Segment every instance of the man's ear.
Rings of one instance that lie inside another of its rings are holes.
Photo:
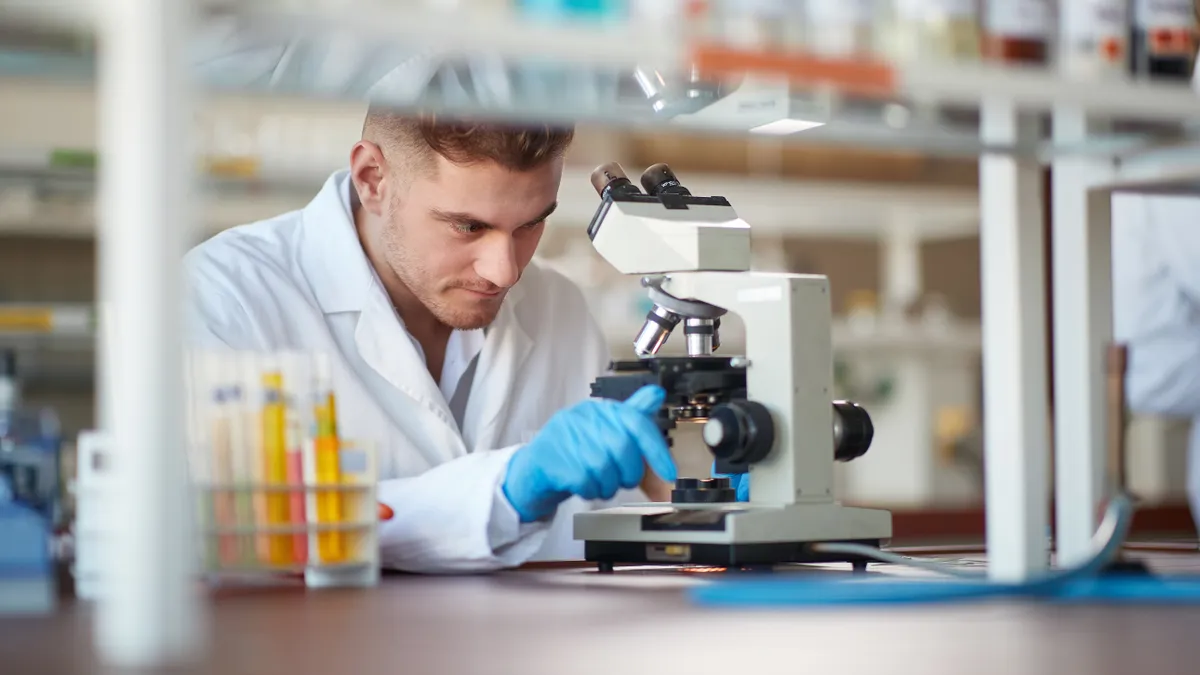
[[[360,141],[353,146],[350,155],[350,177],[359,202],[368,212],[378,216],[383,214],[386,206],[386,198],[384,194],[384,187],[386,162],[380,149],[376,144],[369,141]]]

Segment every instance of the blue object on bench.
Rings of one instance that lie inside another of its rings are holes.
[[[750,608],[819,607],[854,605],[920,604],[991,599],[1037,599],[1059,603],[1200,604],[1200,578],[1173,578],[1113,575],[1064,580],[1060,583],[1010,584],[984,581],[940,580],[808,580],[766,579],[721,581],[689,590],[690,599],[700,605]]]

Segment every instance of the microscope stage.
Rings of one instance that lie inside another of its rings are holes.
[[[811,544],[834,542],[864,544],[877,547],[891,536],[891,515],[888,511],[847,507],[835,503],[799,504],[776,506],[740,502],[716,504],[653,504],[624,506],[574,514],[574,538],[585,541],[585,560],[611,565],[615,563],[644,563],[724,565],[764,565],[799,562],[864,562],[855,556],[814,551]]]

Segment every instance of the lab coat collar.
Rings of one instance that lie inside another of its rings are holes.
[[[359,242],[350,208],[348,170],[342,170],[331,175],[315,198],[303,209],[298,254],[305,274],[323,313],[360,312],[354,336],[361,355],[368,365],[440,423],[442,441],[422,450],[435,463],[450,460],[474,449],[492,447],[503,434],[505,420],[517,376],[534,346],[515,309],[525,296],[526,277],[509,290],[494,323],[488,329],[474,377],[461,433],[439,388],[424,368],[423,360],[408,337]]]
[[[454,419],[447,400],[424,366],[424,361],[398,319],[380,286],[371,289],[355,330],[355,342],[364,361],[396,389],[414,400],[426,420],[436,420],[436,428],[426,427],[434,442],[422,445],[421,451],[433,465],[457,458],[477,449],[489,449],[495,446],[503,434],[518,374],[532,350],[533,343],[508,298],[487,332],[473,379],[461,429]]]
[[[350,183],[347,169],[331,174],[315,198],[302,210],[299,256],[304,273],[321,308],[324,313],[359,311],[365,306],[374,277],[374,273],[359,241],[349,206]]]
[[[520,372],[532,350],[533,340],[521,324],[515,309],[520,294],[513,298],[514,292],[520,291],[523,282],[519,282],[510,291],[500,312],[489,330],[481,352],[465,413],[462,433],[465,446],[469,449],[485,449],[499,447],[514,397]]]

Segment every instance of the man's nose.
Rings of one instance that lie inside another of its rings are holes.
[[[516,248],[513,238],[497,231],[476,263],[476,273],[494,285],[501,288],[508,288],[512,286],[518,281],[520,274]]]

